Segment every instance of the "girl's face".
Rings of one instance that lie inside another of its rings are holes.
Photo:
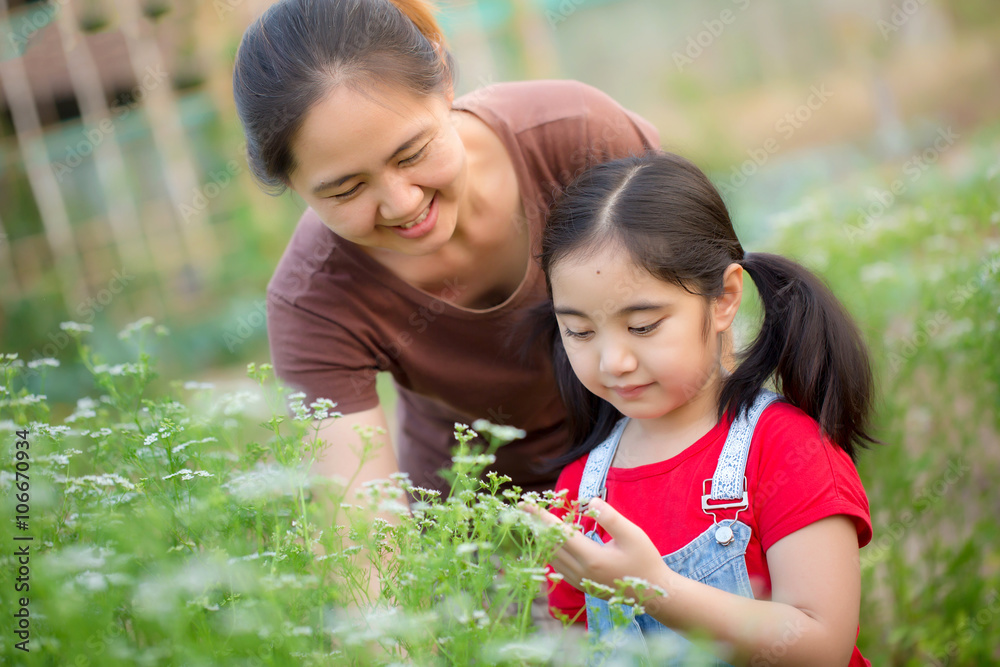
[[[466,159],[464,146],[450,119],[451,95],[424,96],[383,88],[366,95],[340,85],[310,109],[292,143],[295,166],[288,183],[338,236],[364,247],[396,251],[410,256],[431,254],[449,240],[456,227],[460,199],[465,187]]]
[[[729,327],[738,308],[743,269],[734,263],[725,271],[725,295],[711,301],[656,278],[634,265],[625,251],[612,247],[591,254],[586,252],[561,258],[550,271],[553,300],[563,343],[574,372],[588,390],[615,406],[622,414],[637,419],[655,419],[671,414],[691,413],[691,419],[700,419],[716,409],[720,364],[719,334]]]

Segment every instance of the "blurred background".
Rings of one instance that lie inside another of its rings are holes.
[[[244,28],[270,3],[259,0],[62,0],[53,3],[0,0],[3,39],[0,66],[0,348],[27,358],[74,356],[58,326],[65,319],[93,325],[97,342],[139,317],[150,315],[174,332],[162,352],[163,372],[180,376],[211,374],[267,358],[263,290],[304,205],[291,193],[276,199],[260,193],[247,170],[231,94],[232,60]],[[702,3],[666,3],[649,0],[472,0],[441,3],[440,18],[459,64],[458,93],[499,81],[529,78],[575,78],[595,85],[657,125],[665,147],[693,159],[720,181],[747,244],[768,236],[768,218],[794,206],[817,184],[849,181],[870,165],[901,161],[932,144],[940,130],[951,128],[968,148],[942,154],[957,169],[964,168],[972,134],[1000,118],[1000,7],[988,0],[877,2],[793,2],[789,0],[730,0]],[[50,399],[59,401],[59,390],[68,384],[59,381],[49,388]]]
[[[1000,658],[993,638],[1000,632],[1000,553],[994,518],[1000,498],[993,488],[1000,452],[998,432],[998,253],[1000,249],[1000,6],[993,0],[725,0],[681,3],[652,0],[458,0],[439,4],[439,16],[459,65],[458,94],[500,81],[534,78],[573,78],[593,84],[658,126],[664,147],[688,157],[708,171],[727,199],[745,246],[790,253],[826,276],[856,315],[874,350],[883,392],[880,434],[888,445],[861,460],[878,536],[890,541],[870,546],[860,642],[882,664],[987,664]],[[231,90],[232,63],[242,32],[270,3],[262,0],[0,0],[0,349],[30,359],[75,359],[75,345],[58,327],[66,319],[94,326],[91,342],[110,363],[126,359],[115,333],[139,317],[151,316],[171,331],[156,350],[161,378],[241,385],[247,362],[266,362],[265,287],[304,206],[291,192],[276,198],[261,193],[247,171]],[[93,384],[82,368],[67,362],[50,372],[44,389],[52,405],[70,404]]]

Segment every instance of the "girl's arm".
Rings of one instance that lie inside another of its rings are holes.
[[[766,553],[772,584],[772,599],[768,601],[746,598],[691,580],[670,570],[647,535],[604,501],[593,499],[589,507],[599,511],[598,522],[614,539],[602,547],[578,534],[568,539],[551,564],[577,588],[583,578],[611,586],[628,576],[642,578],[663,588],[668,594],[644,601],[645,611],[661,623],[683,633],[697,631],[729,647],[725,659],[735,665],[798,665],[843,667],[849,663],[854,648],[860,605],[860,565],[857,534],[853,521],[842,515],[827,517],[794,532],[775,543]],[[552,522],[554,518],[532,508],[528,510]]]

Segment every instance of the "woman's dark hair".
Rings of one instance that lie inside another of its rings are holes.
[[[308,110],[339,85],[367,94],[380,85],[395,85],[420,96],[444,92],[453,85],[454,65],[429,3],[418,0],[281,0],[273,5],[246,30],[237,52],[233,76],[234,98],[246,139],[247,156],[251,171],[262,184],[275,194],[282,192],[295,165],[290,145]]]
[[[599,164],[575,179],[552,209],[544,232],[540,257],[551,298],[550,274],[555,264],[568,255],[598,251],[609,246],[622,248],[637,265],[655,277],[710,300],[723,294],[723,273],[732,262],[740,264],[756,285],[765,312],[758,337],[738,356],[739,364],[722,384],[718,416],[732,419],[746,409],[772,375],[785,398],[817,421],[829,438],[856,460],[857,449],[877,441],[869,433],[874,390],[871,365],[863,338],[846,310],[818,277],[791,260],[772,254],[743,252],[722,198],[707,177],[689,161],[669,153],[659,152]],[[552,463],[561,466],[589,452],[606,438],[621,415],[615,407],[586,390],[573,373],[564,348],[551,303],[546,304],[540,334],[551,343],[558,386],[568,410],[571,449]]]

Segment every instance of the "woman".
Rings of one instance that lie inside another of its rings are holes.
[[[526,437],[499,450],[494,468],[527,490],[552,489],[557,472],[541,472],[539,463],[565,449],[564,411],[544,352],[519,362],[508,342],[511,323],[545,298],[544,278],[534,260],[545,215],[559,191],[589,164],[643,152],[659,143],[654,127],[595,89],[576,82],[550,81],[498,84],[453,100],[453,62],[428,4],[414,0],[282,0],[246,31],[235,60],[234,94],[247,141],[249,165],[259,180],[277,192],[290,187],[308,205],[268,287],[268,331],[276,375],[307,394],[307,403],[321,396],[335,401],[344,417],[327,423],[319,434],[330,444],[319,467],[322,473],[350,480],[359,467],[356,426],[387,428],[374,383],[377,371],[390,371],[398,388],[399,441],[383,445],[355,477],[355,485],[402,469],[419,486],[441,490],[447,485],[437,472],[449,466],[454,424],[482,418],[526,430]]]

